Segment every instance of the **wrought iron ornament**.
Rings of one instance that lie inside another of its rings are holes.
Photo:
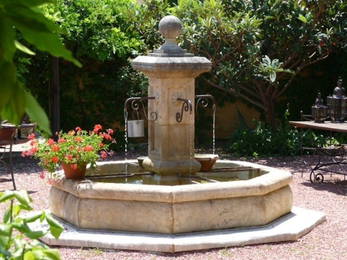
[[[176,120],[178,123],[182,122],[183,118],[184,111],[185,112],[191,111],[190,112],[190,114],[192,114],[193,106],[191,100],[187,99],[179,98],[177,98],[177,101],[181,101],[183,102],[181,108],[181,112],[177,112],[176,115]]]

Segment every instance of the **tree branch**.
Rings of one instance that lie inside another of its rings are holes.
[[[305,64],[300,65],[292,76],[287,82],[282,89],[277,95],[276,97],[278,97],[282,95],[288,88],[292,82],[299,72],[303,70],[305,68],[316,63],[325,59],[330,55],[330,52],[328,50],[327,54],[313,61],[309,62]]]
[[[264,110],[264,106],[260,103],[241,93],[236,91],[235,89],[231,88],[229,88],[227,89],[205,78],[204,77],[204,81],[209,84],[209,85],[213,87],[229,94],[229,95],[239,97],[247,101],[253,105],[257,107],[262,110]]]

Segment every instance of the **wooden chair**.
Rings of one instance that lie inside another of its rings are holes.
[[[16,190],[16,185],[14,176],[13,171],[12,150],[12,148],[17,129],[17,127],[13,126],[7,126],[5,127],[0,127],[0,163],[7,167],[9,172],[10,172],[13,186],[13,189]],[[8,155],[8,161],[4,158]]]

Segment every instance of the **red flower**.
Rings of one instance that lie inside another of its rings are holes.
[[[57,156],[53,156],[55,157],[52,157],[51,161],[54,163],[58,163],[59,162],[59,158]]]
[[[107,133],[110,135],[113,135],[114,131],[111,129],[107,129]]]
[[[79,126],[75,128],[75,131],[78,132],[82,131],[82,130]]]
[[[53,146],[52,144],[52,151],[54,152],[58,152],[60,149],[59,145],[54,144]]]
[[[33,155],[39,150],[38,147],[34,147],[29,150],[29,151],[31,154],[29,155]]]
[[[82,142],[83,140],[83,138],[78,136],[77,137],[76,136],[74,140],[77,142]]]
[[[101,157],[102,159],[106,159],[108,155],[105,151],[101,151]]]
[[[28,135],[28,139],[31,140],[35,139],[35,135],[36,134],[32,133]]]
[[[90,145],[88,145],[84,147],[83,150],[89,152],[87,151],[92,151],[95,149]]]
[[[100,124],[96,124],[94,127],[94,128],[93,132],[96,133],[98,133],[101,129],[102,131],[102,126]]]
[[[105,144],[101,143],[99,145],[100,149],[101,148],[105,146]]]
[[[55,141],[51,138],[49,138],[47,142],[50,146],[51,145],[55,144]]]

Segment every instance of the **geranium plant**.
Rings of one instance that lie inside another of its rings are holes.
[[[79,127],[66,133],[62,132],[58,133],[58,139],[56,142],[51,138],[40,143],[34,136],[31,136],[31,149],[22,153],[23,156],[32,156],[40,160],[40,165],[49,172],[54,172],[62,164],[70,164],[77,168],[78,167],[90,164],[91,168],[95,166],[96,162],[99,158],[105,159],[108,155],[108,145],[115,140],[112,138],[113,130],[108,128],[106,131],[102,131],[102,126],[98,124],[94,126],[93,131],[89,131],[83,130]],[[103,141],[109,142],[107,144]]]

